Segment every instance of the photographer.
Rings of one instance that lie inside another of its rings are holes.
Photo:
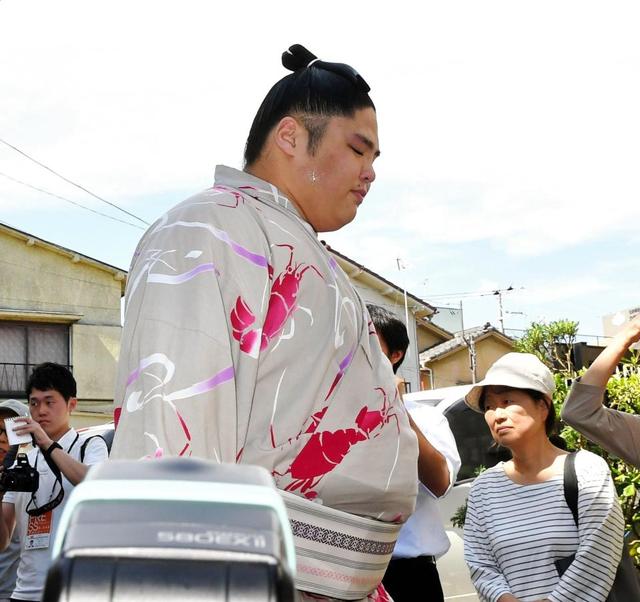
[[[15,431],[18,435],[31,434],[35,446],[27,455],[28,464],[38,473],[32,477],[34,491],[1,491],[2,500],[2,519],[0,523],[0,550],[6,550],[16,527],[22,535],[22,546],[16,584],[11,600],[40,601],[50,560],[50,549],[61,513],[71,489],[84,478],[90,465],[106,460],[108,454],[105,442],[99,437],[81,437],[70,425],[70,415],[77,405],[75,379],[65,367],[52,363],[44,363],[34,369],[27,384],[26,389],[31,417],[15,419]],[[22,488],[29,479],[29,472],[22,467],[18,455],[18,467],[9,470],[21,471],[16,479]]]
[[[15,586],[17,569],[19,561],[21,537],[18,529],[16,529],[6,550],[0,554],[0,602],[8,602]],[[15,452],[18,446],[10,446],[6,430],[5,419],[28,415],[28,410],[26,405],[13,398],[0,403],[0,465],[4,468],[10,467],[15,459]]]

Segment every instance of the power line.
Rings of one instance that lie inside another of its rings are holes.
[[[140,230],[144,230],[144,228],[138,225],[104,213],[93,209],[75,201],[69,199],[19,180],[0,171],[0,175],[16,183],[37,191],[51,196],[67,202],[91,212],[106,218],[125,224],[129,225]]]
[[[495,291],[490,291],[482,292],[474,291],[464,292],[447,294],[431,295],[424,295],[431,299],[436,299],[459,298],[471,297],[482,296],[486,296],[493,295]]]
[[[431,299],[463,298],[476,297],[497,295],[499,292],[494,289],[489,291],[472,291],[456,293],[446,294],[432,295],[426,294],[425,296]],[[512,286],[510,289],[503,289],[502,292],[507,291],[516,290]],[[520,287],[517,290],[521,290],[525,287]]]
[[[99,196],[80,185],[68,179],[52,169],[6,141],[0,138],[0,142],[4,144],[17,152],[38,165],[52,173],[66,182],[76,187],[99,200],[138,220],[147,226],[150,224],[136,215],[120,207],[116,204],[105,199]]]

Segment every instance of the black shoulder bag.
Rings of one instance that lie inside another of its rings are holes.
[[[628,602],[640,600],[640,582],[638,572],[628,551],[626,542],[623,542],[622,558],[618,567],[612,588],[607,598],[607,602]],[[578,513],[578,484],[575,469],[575,452],[568,455],[565,460],[564,471],[564,494],[567,505],[572,513],[576,526],[579,526]],[[576,554],[555,561],[555,565],[561,577],[574,560]]]

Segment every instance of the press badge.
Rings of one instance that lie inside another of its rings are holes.
[[[44,549],[49,547],[52,523],[52,511],[50,511],[38,516],[29,516],[24,548],[26,550]]]

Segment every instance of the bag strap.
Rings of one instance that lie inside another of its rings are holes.
[[[577,452],[572,452],[565,458],[564,469],[564,495],[567,506],[571,511],[577,528],[579,524],[578,515],[578,487],[577,476],[575,470],[575,457]]]
[[[82,443],[82,445],[80,451],[80,462],[84,464],[84,459],[87,446],[90,441],[95,438],[99,438],[102,439],[105,444],[106,447],[107,445],[106,440],[100,435],[94,435],[89,437]]]

